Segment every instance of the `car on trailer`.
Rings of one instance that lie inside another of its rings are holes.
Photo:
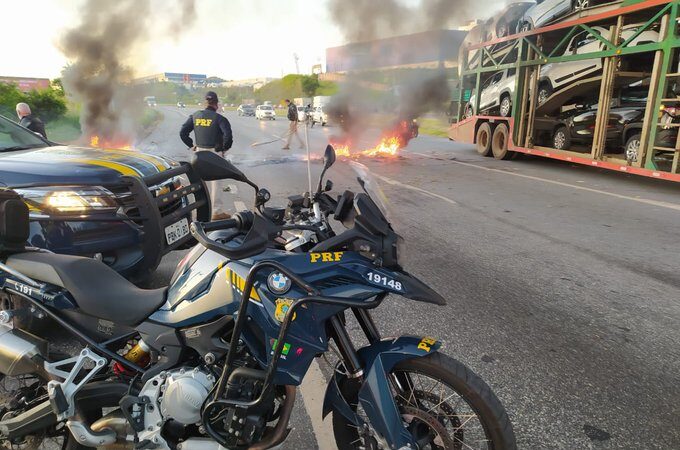
[[[157,267],[162,257],[173,250],[191,246],[194,242],[189,232],[189,226],[193,219],[210,220],[210,203],[207,199],[205,185],[188,163],[179,163],[160,157],[132,150],[113,150],[60,145],[44,139],[0,115],[0,187],[16,191],[28,206],[30,211],[30,234],[28,245],[58,253],[92,257],[102,260],[124,276],[142,279]]]
[[[527,10],[518,22],[518,31],[528,31],[532,29],[541,27],[561,18],[570,13],[580,11],[596,5],[612,3],[612,0],[537,0],[536,4]]]

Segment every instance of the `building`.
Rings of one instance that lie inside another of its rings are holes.
[[[38,90],[47,89],[51,87],[51,83],[49,79],[45,78],[18,77],[0,76],[0,83],[9,84],[13,84],[17,86],[20,91],[24,92],[28,92],[32,90]]]
[[[351,71],[402,68],[434,68],[441,67],[452,68],[457,66],[459,49],[467,33],[463,30],[436,30],[425,32],[388,38],[366,42],[352,43],[338,47],[328,48],[326,52],[326,72],[331,73],[345,73]]]
[[[178,84],[193,86],[205,86],[208,77],[204,74],[191,74],[167,72],[162,72],[164,73],[155,74],[139,78],[135,81],[142,83],[167,82]]]
[[[223,85],[227,87],[251,87],[256,90],[259,89],[266,84],[275,80],[277,78],[263,77],[255,78],[240,80],[232,80],[226,81]]]

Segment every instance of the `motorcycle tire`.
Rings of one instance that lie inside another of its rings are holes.
[[[502,404],[486,383],[477,375],[463,364],[456,360],[440,353],[435,353],[425,357],[411,359],[401,362],[392,370],[392,374],[418,374],[437,381],[450,388],[463,399],[470,409],[475,412],[483,428],[489,449],[498,450],[516,450],[517,446],[511,422]],[[343,416],[337,412],[333,412],[333,431],[339,450],[358,449],[365,445],[365,441],[359,434],[358,428],[352,424]],[[358,392],[358,385],[349,381],[340,388],[351,406],[356,408]],[[462,426],[456,429],[454,438],[448,437],[449,445],[443,445],[447,449],[467,448],[464,444],[464,435],[460,430]],[[408,414],[413,415],[412,411]]]

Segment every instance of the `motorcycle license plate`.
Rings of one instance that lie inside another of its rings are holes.
[[[186,236],[190,233],[188,219],[184,218],[177,222],[166,227],[165,232],[167,243],[169,246]]]

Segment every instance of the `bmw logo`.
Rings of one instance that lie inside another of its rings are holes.
[[[268,287],[273,293],[278,294],[284,294],[290,290],[291,286],[291,280],[280,272],[272,272],[268,277],[267,281]]]

